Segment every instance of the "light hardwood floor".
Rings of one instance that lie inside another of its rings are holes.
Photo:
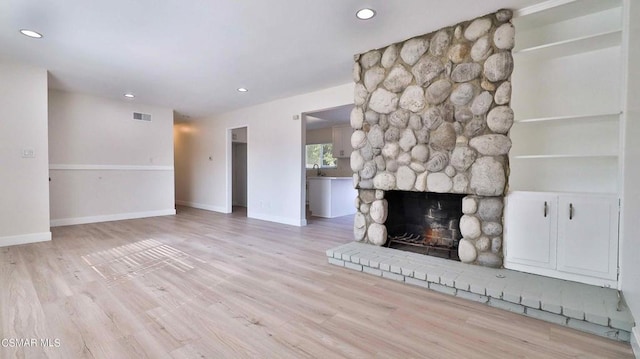
[[[180,207],[176,216],[54,228],[52,242],[0,248],[0,339],[6,339],[0,347],[0,358],[310,358],[632,358],[631,346],[475,303],[326,264],[325,250],[351,240],[351,217],[332,220],[312,219],[309,226],[301,228],[248,219],[241,215],[227,215]],[[12,347],[10,340],[21,339],[50,339],[51,346]]]

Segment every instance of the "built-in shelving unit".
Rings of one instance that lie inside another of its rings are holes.
[[[512,75],[512,108],[514,112],[514,124],[509,134],[513,144],[509,154],[510,165],[509,188],[505,210],[505,267],[545,275],[592,284],[613,286],[617,284],[618,203],[622,156],[621,126],[623,122],[624,66],[622,0],[550,0],[515,12],[516,46],[514,50],[514,71]]]
[[[511,171],[510,191],[564,191],[573,187],[578,180],[591,185],[578,187],[585,193],[617,193],[619,168],[622,67],[621,41],[622,37],[622,0],[551,0],[516,12],[514,20],[517,47],[514,51],[515,66],[512,78],[513,94],[512,105],[515,115],[515,122],[510,134],[513,144],[510,154]],[[539,179],[542,177],[554,178],[553,182]],[[574,176],[584,170],[579,179]]]

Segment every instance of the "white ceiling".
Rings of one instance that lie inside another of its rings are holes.
[[[538,0],[314,0],[102,0],[1,0],[0,5],[0,60],[18,61],[50,70],[50,87],[120,99],[125,92],[133,92],[137,96],[134,101],[168,107],[185,116],[200,117],[350,82],[354,54],[377,48],[503,8],[516,9],[542,1]],[[368,22],[355,19],[355,11],[366,6],[376,8],[377,16]],[[27,38],[18,32],[23,27],[44,33],[44,38],[37,40]],[[235,90],[239,87],[247,87],[249,92],[241,94]]]

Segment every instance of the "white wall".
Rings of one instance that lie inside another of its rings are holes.
[[[186,124],[178,125],[176,144],[177,203],[226,213],[230,207],[231,199],[228,193],[227,169],[230,161],[230,129],[248,126],[248,217],[295,225],[305,224],[302,198],[303,180],[303,125],[300,119],[294,120],[293,116],[303,113],[353,103],[353,84],[347,84],[320,91],[283,99],[226,113]]]
[[[625,110],[624,157],[623,198],[623,216],[621,225],[621,251],[622,255],[621,262],[621,288],[637,324],[640,320],[640,199],[640,103],[637,99],[640,95],[640,49],[637,45],[640,41],[640,2],[633,0],[629,0],[624,3],[629,8],[626,12],[627,21],[631,21],[629,29],[629,38],[625,39],[629,53],[628,59],[627,96]]]
[[[50,90],[49,95],[49,141],[51,188],[51,224],[55,226],[161,215],[174,214],[173,127],[173,111],[170,109],[144,105],[125,99],[117,101],[81,94]],[[133,112],[140,112],[152,115],[152,122],[133,120]]]
[[[0,62],[0,246],[50,240],[49,217],[48,153],[47,134],[47,70]],[[22,158],[23,149],[33,149],[35,158]]]

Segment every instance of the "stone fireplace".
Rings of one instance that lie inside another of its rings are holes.
[[[357,211],[354,222],[355,240],[380,246],[404,234],[421,244],[452,249],[462,262],[494,267],[502,266],[502,234],[503,200],[507,188],[508,168],[508,155],[511,145],[508,133],[513,123],[513,112],[510,107],[511,88],[510,77],[513,67],[514,30],[509,9],[491,14],[356,56],[353,73],[355,83],[355,105],[350,118],[353,129],[351,162],[354,184],[359,192],[356,202]],[[411,207],[417,212],[407,213]],[[400,197],[405,203],[396,203]]]

